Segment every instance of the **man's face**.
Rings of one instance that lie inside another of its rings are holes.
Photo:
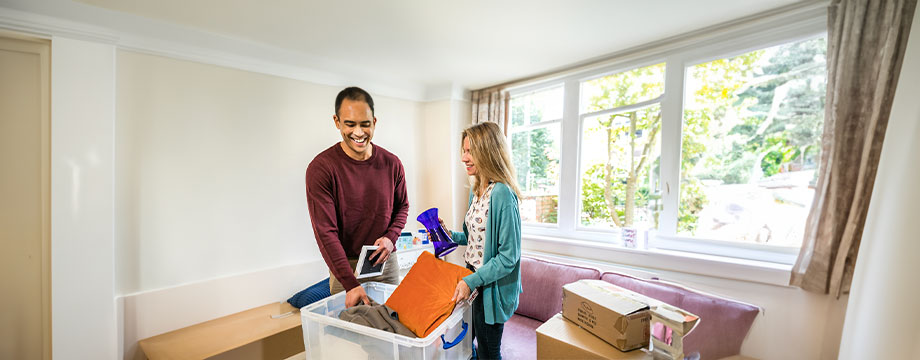
[[[334,119],[336,126],[340,131],[343,139],[344,149],[347,155],[357,160],[365,160],[371,156],[368,150],[375,129],[376,119],[367,103],[362,101],[357,101],[346,99],[341,103],[338,115],[334,115]]]

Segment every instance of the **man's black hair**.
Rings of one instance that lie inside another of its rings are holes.
[[[370,94],[364,90],[360,88],[356,87],[348,87],[339,92],[336,98],[335,103],[335,113],[338,117],[339,112],[342,102],[346,99],[353,101],[362,101],[368,104],[373,116],[374,112],[374,103],[372,98]]]

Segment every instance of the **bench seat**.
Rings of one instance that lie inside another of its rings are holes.
[[[140,340],[139,344],[147,358],[154,360],[163,359],[204,359],[289,331],[300,333],[299,350],[296,344],[286,344],[287,349],[293,347],[285,357],[304,351],[301,328],[301,319],[296,309],[286,302],[269,304],[193,325]],[[273,315],[284,314],[294,312],[287,316],[274,319]]]

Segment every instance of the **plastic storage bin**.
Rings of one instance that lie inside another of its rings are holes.
[[[472,354],[471,306],[466,302],[461,303],[454,309],[453,313],[428,336],[424,338],[413,338],[388,332],[338,319],[339,313],[345,309],[345,293],[341,292],[301,309],[302,325],[307,359],[426,359],[470,359]],[[384,304],[397,286],[375,282],[362,284],[368,296],[378,303]]]
[[[433,254],[434,252],[434,246],[429,244],[427,245],[418,245],[406,250],[400,250],[395,253],[398,259],[399,269],[399,278],[401,279],[405,277],[416,262],[421,253],[426,251]]]

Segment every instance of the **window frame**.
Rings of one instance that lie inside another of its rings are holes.
[[[563,89],[560,150],[558,215],[556,224],[524,223],[522,229],[525,238],[556,239],[584,249],[584,241],[598,242],[610,245],[610,239],[619,237],[620,229],[600,229],[580,225],[581,197],[581,150],[584,118],[658,103],[661,109],[661,155],[659,176],[662,210],[659,216],[659,229],[650,229],[645,250],[700,254],[788,265],[795,262],[800,247],[743,243],[724,240],[677,235],[677,215],[680,190],[680,171],[685,83],[689,66],[787,43],[815,38],[826,34],[826,10],[822,8],[786,16],[778,15],[773,18],[744,25],[735,30],[718,29],[708,32],[704,31],[688,40],[678,40],[625,52],[601,64],[582,67],[566,73],[551,75],[538,80],[509,88],[509,95],[513,97],[561,85]],[[659,63],[665,63],[664,92],[656,98],[617,108],[581,114],[581,84],[585,81]],[[510,142],[511,127],[508,136]]]

